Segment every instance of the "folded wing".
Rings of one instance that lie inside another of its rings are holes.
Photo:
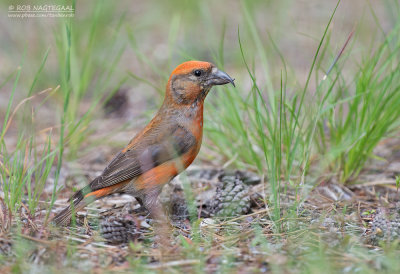
[[[86,194],[96,190],[114,185],[124,181],[132,179],[144,173],[149,170],[166,162],[178,158],[190,150],[194,146],[196,145],[196,140],[190,131],[179,125],[174,125],[161,136],[157,136],[158,138],[141,138],[141,141],[135,144],[129,149],[127,151],[118,153],[105,169],[101,175],[96,178],[86,187],[82,191],[80,195],[86,195]],[[154,133],[158,134],[160,131],[155,130],[147,133],[149,137]],[[158,143],[149,143],[149,140],[153,140],[156,139]]]

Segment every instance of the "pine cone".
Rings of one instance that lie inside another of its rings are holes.
[[[249,188],[241,179],[241,174],[237,172],[233,174],[225,173],[220,175],[219,178],[220,183],[217,187],[216,192],[216,196],[212,200],[208,202],[210,210],[211,215],[216,216],[233,216],[245,214],[249,212],[251,203],[250,202]]]
[[[171,199],[169,207],[169,214],[172,220],[175,221],[182,221],[188,219],[189,219],[189,213],[186,201],[184,198],[179,195],[175,194],[171,195]]]
[[[100,231],[104,239],[108,242],[113,244],[117,244],[124,243],[137,239],[142,234],[137,228],[135,222],[127,218],[123,218],[109,217],[100,222]]]
[[[386,240],[391,241],[400,238],[400,215],[396,214],[391,218],[387,215],[385,211],[381,209],[378,209],[378,212],[371,223],[371,240],[373,243],[377,243],[382,240]]]

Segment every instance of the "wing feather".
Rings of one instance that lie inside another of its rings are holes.
[[[165,162],[179,157],[190,150],[197,142],[192,133],[180,125],[174,125],[161,136],[154,137],[153,132],[149,131],[147,135],[142,137],[141,140],[125,152],[119,152],[113,159],[105,169],[102,174],[93,180],[89,185],[85,192],[87,193],[93,191],[119,183],[134,178],[155,167],[160,165]],[[161,131],[155,129],[154,131],[158,133]]]

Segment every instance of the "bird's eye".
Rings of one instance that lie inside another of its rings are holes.
[[[202,72],[201,70],[195,70],[194,73],[195,76],[197,77],[201,76]]]

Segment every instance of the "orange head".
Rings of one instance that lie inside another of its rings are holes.
[[[167,101],[178,105],[188,105],[198,101],[203,101],[213,85],[222,85],[230,83],[234,84],[234,79],[224,72],[217,69],[214,64],[208,62],[196,61],[190,61],[180,64],[172,73],[167,84],[166,99]]]

